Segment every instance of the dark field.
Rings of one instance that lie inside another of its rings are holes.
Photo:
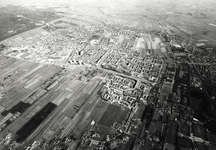
[[[13,113],[14,114],[18,112],[22,113],[26,110],[31,106],[29,103],[25,103],[21,101],[22,102],[20,102],[11,109],[10,110],[6,110],[1,113],[4,117],[5,116],[9,113]]]
[[[195,136],[200,137],[204,139],[205,139],[205,128],[202,126],[197,125],[193,124],[192,129],[193,127],[194,134]]]
[[[181,133],[185,135],[188,135],[189,137],[189,126],[186,124],[182,124],[184,123],[180,124],[179,131]]]
[[[176,141],[178,126],[179,125],[175,122],[169,122],[167,131],[166,135],[167,133],[166,139],[167,137],[166,142],[170,144],[175,145]]]
[[[179,137],[178,135],[177,140],[177,142],[179,146],[189,148],[193,148],[192,143],[193,142],[189,139],[184,137]]]
[[[18,143],[22,142],[37,128],[43,121],[56,107],[56,105],[52,103],[49,103],[39,112],[31,119],[19,130],[18,131],[16,134],[18,135],[18,139],[16,140]]]
[[[216,135],[211,134],[207,133],[206,136],[207,134],[207,140],[215,144],[216,144]]]
[[[124,109],[121,107],[114,105],[110,104],[112,105],[109,105],[102,117],[99,122],[99,124],[104,125],[110,127],[112,126],[114,122],[120,122],[124,120],[127,114],[128,110],[129,109],[124,108]]]

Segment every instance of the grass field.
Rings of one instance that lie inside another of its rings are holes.
[[[114,122],[120,122],[124,120],[127,114],[128,110],[129,109],[124,108],[114,105],[110,104],[112,105],[109,105],[105,112],[100,120],[98,124],[104,125],[110,127],[112,126]]]
[[[106,135],[111,135],[119,133],[117,132],[113,129],[109,127],[101,125],[97,125],[94,127],[94,131],[100,135],[101,136],[97,139],[100,140],[104,140],[105,137],[106,139]]]

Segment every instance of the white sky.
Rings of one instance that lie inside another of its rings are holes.
[[[106,4],[111,4],[116,1],[117,1],[125,3],[134,3],[135,5],[144,4],[145,2],[152,3],[162,2],[179,4],[196,3],[194,4],[199,3],[204,4],[212,2],[216,2],[216,0],[0,0],[0,5],[11,4],[32,4],[36,3],[59,2],[61,3],[68,2],[66,3],[70,2],[71,4],[75,1],[81,3],[94,4],[99,2],[100,3],[102,2]]]
[[[37,3],[52,2],[67,2],[70,0],[0,0],[0,5],[11,4],[16,4],[14,5],[21,4],[25,4],[28,3],[26,4]]]

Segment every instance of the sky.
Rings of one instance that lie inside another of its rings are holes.
[[[0,0],[0,7],[1,5],[12,4],[16,5],[29,4],[36,4],[34,3],[40,4],[49,3],[49,4],[53,2],[56,3],[65,3],[73,5],[74,3],[82,5],[92,5],[99,4],[105,6],[103,7],[110,6],[114,5],[112,6],[123,7],[117,5],[121,3],[124,4],[126,6],[134,6],[145,5],[146,3],[150,4],[151,7],[154,8],[154,4],[160,4],[163,8],[163,5],[170,5],[168,4],[177,5],[196,5],[199,7],[203,6],[202,7],[207,5],[212,7],[215,6],[216,6],[216,0]],[[214,1],[214,5],[210,5],[213,3]],[[152,7],[151,5],[152,3]]]
[[[37,3],[52,2],[68,2],[68,0],[0,0],[0,5],[11,4],[17,5],[18,4],[26,4],[31,3],[29,4],[33,3]]]
[[[0,0],[0,5],[5,4],[19,4],[32,3],[36,3],[34,2],[38,3],[51,2],[71,2],[69,1],[73,2],[75,0]],[[199,2],[203,3],[207,3],[211,1],[215,1],[213,0],[152,0],[152,2],[165,2],[169,1],[170,3],[174,3],[178,1],[178,2],[187,3],[188,1],[196,3]],[[79,0],[80,2],[84,1],[90,3],[94,3],[98,1],[102,1],[100,0]],[[149,1],[149,0],[130,0],[133,4],[133,1],[135,2],[134,3]],[[116,1],[127,2],[128,2],[128,0],[117,0]],[[115,1],[115,0],[106,0],[107,4],[108,3],[112,1]]]

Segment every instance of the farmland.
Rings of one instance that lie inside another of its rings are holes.
[[[160,149],[215,149],[216,126],[216,73],[215,32],[216,22],[214,18],[216,13],[215,9],[216,3],[211,0],[207,2],[189,0],[185,1],[157,0],[152,1],[142,0],[134,0],[130,1],[116,0],[107,1],[103,0],[61,1],[46,1],[27,4],[22,0],[23,5],[0,5],[0,149],[25,150],[47,150],[51,149],[86,150],[113,149],[117,150]],[[4,3],[9,3],[13,0],[9,0]]]

